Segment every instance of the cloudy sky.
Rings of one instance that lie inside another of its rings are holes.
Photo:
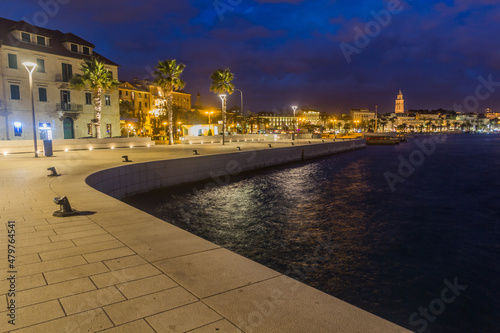
[[[444,1],[408,0],[317,0],[313,1],[293,0],[133,0],[18,0],[0,2],[0,16],[14,20],[24,19],[39,26],[73,33],[95,44],[96,51],[120,64],[120,79],[146,78],[159,60],[175,59],[187,65],[183,78],[187,83],[185,90],[195,95],[200,90],[205,105],[216,105],[218,98],[208,91],[210,73],[219,68],[229,67],[236,77],[235,86],[243,91],[245,110],[257,111],[290,110],[289,106],[295,104],[331,113],[346,113],[351,108],[374,108],[377,104],[381,112],[394,111],[394,99],[399,89],[403,90],[407,109],[445,108],[483,111],[488,107],[500,112],[500,5],[498,0],[448,0]],[[476,96],[477,85],[483,84],[479,77],[491,83]],[[239,105],[239,92],[230,96],[229,105]]]

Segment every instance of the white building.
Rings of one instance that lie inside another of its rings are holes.
[[[29,62],[38,64],[33,73],[33,95],[35,114],[35,126],[38,139],[69,139],[96,136],[95,129],[91,121],[94,117],[94,108],[92,104],[92,92],[88,90],[75,90],[70,88],[68,83],[73,74],[79,73],[80,64],[86,59],[96,58],[105,63],[107,68],[112,72],[114,78],[118,78],[118,65],[95,52],[94,45],[73,34],[33,26],[23,21],[16,21],[0,18],[0,140],[16,140],[33,139],[32,106],[28,72],[22,63]],[[118,90],[104,92],[101,123],[101,134],[103,138],[120,135]]]

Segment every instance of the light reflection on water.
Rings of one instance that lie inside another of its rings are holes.
[[[202,189],[194,194],[192,187],[177,187],[131,198],[126,201],[167,221],[220,245],[410,329],[417,329],[408,323],[409,315],[440,295],[444,280],[457,277],[471,288],[431,324],[426,332],[493,332],[500,323],[498,316],[500,312],[498,286],[487,276],[498,276],[500,259],[500,216],[497,204],[499,183],[496,171],[500,158],[500,141],[498,137],[454,136],[438,146],[436,151],[392,194],[383,176],[385,171],[397,172],[399,154],[406,157],[417,147],[413,142],[398,146],[372,147],[315,161],[311,163],[271,169],[262,172],[234,178],[228,186]]]

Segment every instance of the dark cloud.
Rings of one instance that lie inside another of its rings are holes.
[[[336,0],[303,1],[255,0],[236,1],[176,0],[172,1],[156,0],[141,2],[128,0],[88,1],[73,0],[66,5],[61,5],[56,15],[48,21],[47,27],[72,32],[96,44],[97,51],[120,64],[120,78],[145,77],[159,60],[174,58],[187,65],[184,78],[187,83],[186,89],[195,95],[199,89],[206,103],[216,105],[220,101],[208,90],[210,73],[216,69],[228,67],[236,74],[235,84],[244,91],[245,105],[255,111],[278,109],[282,110],[292,104],[306,105],[330,112],[346,112],[352,107],[370,107],[379,106],[379,110],[392,111],[396,93],[401,87],[409,108],[450,108],[476,90],[478,76],[492,75],[495,81],[500,81],[500,52],[495,43],[500,32],[500,6],[497,0],[447,0],[432,2],[401,0],[402,12],[390,16],[390,23],[370,38],[368,43],[352,56],[352,63],[347,62],[340,48],[342,42],[353,45],[358,31],[377,21],[375,13],[384,13],[391,1],[354,1]],[[33,18],[34,14],[43,9],[35,1],[19,0],[15,3],[0,3],[1,15],[10,19]],[[500,111],[500,92],[495,92],[490,99],[481,103],[481,109],[489,107]],[[239,96],[230,96],[230,103],[238,104]]]

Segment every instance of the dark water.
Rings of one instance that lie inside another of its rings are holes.
[[[135,206],[211,241],[382,317],[415,331],[426,332],[500,332],[500,135],[467,135],[432,136],[437,142],[434,152],[424,155],[416,143],[432,138],[428,136],[418,137],[398,146],[370,146],[366,149],[342,154],[306,163],[294,164],[234,178],[229,185],[213,188],[203,188],[203,184],[157,191],[125,200]],[[411,157],[416,166],[414,171],[402,168],[403,177],[397,173],[402,159],[407,160]],[[393,193],[384,175],[387,171],[405,182],[395,182]],[[443,280],[459,285],[455,295]]]

